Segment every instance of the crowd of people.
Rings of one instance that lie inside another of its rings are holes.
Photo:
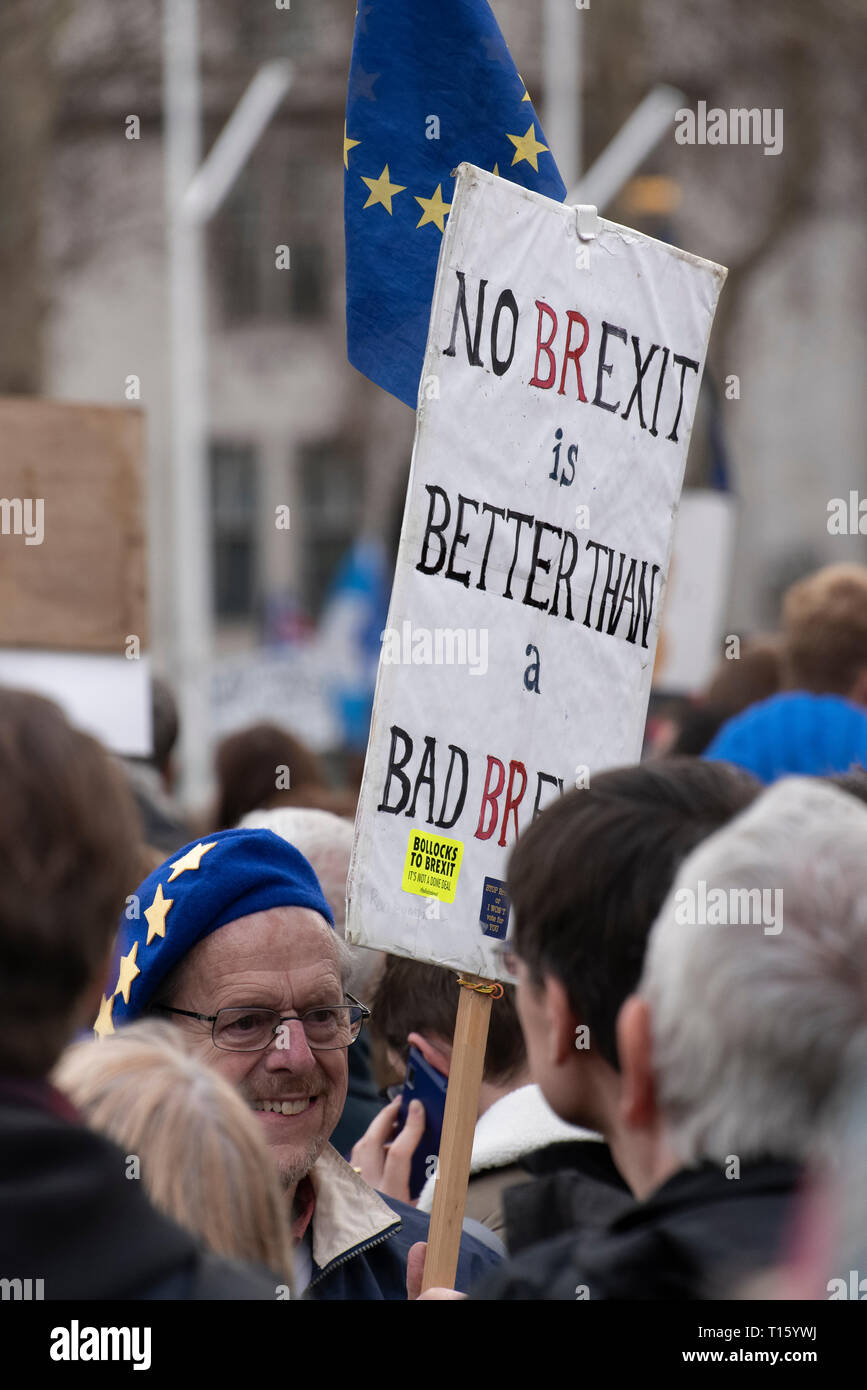
[[[798,582],[785,596],[779,633],[727,655],[704,697],[681,708],[638,765],[601,771],[542,810],[513,846],[507,868],[513,927],[503,953],[504,996],[493,1001],[455,1289],[420,1289],[437,1169],[425,1107],[415,1099],[398,1128],[407,1069],[421,1060],[433,1077],[448,1078],[459,991],[452,971],[354,946],[344,940],[345,885],[352,843],[353,790],[334,790],[318,760],[279,726],[261,725],[226,739],[217,751],[218,802],[192,825],[173,802],[171,760],[178,723],[167,687],[156,682],[153,760],[121,763],[41,696],[0,689],[0,1277],[43,1279],[46,1298],[400,1300],[822,1299],[867,1296],[867,1230],[863,1221],[867,1158],[867,567],[833,566]]]

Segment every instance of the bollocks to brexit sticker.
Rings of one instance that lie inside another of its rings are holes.
[[[463,852],[463,842],[414,829],[410,833],[402,880],[402,889],[408,892],[438,899],[450,903],[454,902],[457,883]]]

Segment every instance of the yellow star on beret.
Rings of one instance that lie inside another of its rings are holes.
[[[169,883],[186,871],[199,869],[201,860],[204,855],[216,846],[217,842],[211,842],[205,845],[200,842],[178,860],[172,862],[172,872],[168,878]]]
[[[145,945],[149,945],[156,934],[165,938],[165,920],[174,900],[164,898],[162,885],[158,884],[152,904],[145,910],[144,915],[148,923],[148,933]]]
[[[131,984],[141,972],[139,967],[135,964],[139,941],[133,941],[132,950],[125,956],[121,956],[119,964],[119,975],[114,995],[122,994],[125,1004],[129,1005],[129,992]]]
[[[113,1033],[115,1030],[111,1016],[113,1007],[114,995],[110,997],[103,996],[98,1015],[93,1026],[93,1030],[100,1038]]]

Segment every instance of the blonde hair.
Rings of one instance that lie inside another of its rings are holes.
[[[837,564],[820,569],[790,587],[783,598],[783,626],[787,672],[790,685],[810,691],[850,694],[861,670],[867,665],[867,566],[859,564]]]
[[[149,1020],[131,1025],[103,1039],[78,1042],[65,1050],[52,1077],[82,1113],[89,1125],[141,1160],[141,1177],[154,1204],[217,1254],[265,1265],[291,1283],[291,1239],[285,1199],[267,1144],[251,1111],[232,1086],[220,1075],[186,1051],[180,1034],[167,1022]]]

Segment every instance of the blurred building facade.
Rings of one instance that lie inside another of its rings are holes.
[[[201,0],[203,149],[207,151],[261,63],[278,55],[292,58],[293,87],[207,232],[209,450],[214,604],[219,652],[243,649],[259,642],[266,630],[292,633],[316,618],[341,557],[359,532],[394,535],[412,440],[413,415],[356,374],[345,359],[342,202],[342,128],[353,18],[346,5],[323,0],[278,11],[273,5]],[[148,423],[151,585],[156,660],[170,651],[174,594],[171,541],[169,318],[161,75],[161,6],[115,0],[81,0],[57,36],[63,90],[46,188],[50,301],[46,333],[45,392],[59,398],[124,402],[135,376]],[[289,529],[274,524],[279,507],[289,507]],[[130,116],[138,116],[138,138],[127,138]]]
[[[783,108],[786,119],[784,153],[770,158],[759,148],[695,148],[664,141],[645,168],[673,179],[681,199],[667,229],[679,245],[732,266],[709,361],[720,389],[733,374],[739,394],[721,404],[740,507],[738,554],[730,614],[732,632],[772,623],[778,589],[812,563],[865,556],[865,538],[828,536],[827,501],[867,482],[863,461],[867,416],[863,238],[864,180],[857,135],[864,23],[850,0],[829,0],[820,15],[804,0],[774,15],[738,0],[699,6],[680,0],[661,6],[625,0],[613,10],[595,4],[575,17],[584,27],[585,160],[593,159],[654,81],[674,82],[691,104]],[[200,0],[205,150],[209,147],[262,61],[284,55],[295,64],[294,85],[208,235],[209,425],[215,604],[220,652],[257,645],[268,625],[315,619],[341,554],[359,532],[395,541],[412,443],[413,414],[359,376],[345,361],[342,120],[355,9],[350,0],[300,0],[281,10],[270,0]],[[148,420],[152,607],[156,664],[170,652],[174,585],[170,547],[168,299],[162,126],[161,5],[157,0],[74,0],[52,32],[56,89],[42,195],[43,393],[65,399],[122,403],[135,376]],[[543,110],[541,29],[545,5],[492,0],[525,82]],[[275,508],[290,507],[290,530],[275,528]],[[276,267],[280,246],[289,248],[289,269]],[[127,139],[130,115],[140,122],[139,139]],[[626,221],[624,203],[608,214]],[[689,477],[701,472],[695,449]]]

